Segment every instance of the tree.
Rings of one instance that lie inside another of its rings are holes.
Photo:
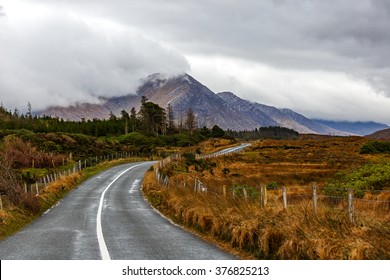
[[[28,102],[27,106],[27,110],[26,117],[30,119],[32,118],[32,107],[30,102]]]
[[[135,108],[133,106],[130,112],[130,124],[132,128],[132,132],[134,132],[136,130],[137,126],[137,113]]]
[[[117,118],[113,113],[111,110],[109,114],[109,119],[110,121],[114,121],[118,119]]]
[[[125,134],[128,134],[128,129],[130,116],[129,115],[125,110],[122,110],[121,113],[121,119],[125,122],[124,126]]]
[[[224,130],[219,127],[218,125],[214,125],[211,131],[211,136],[215,138],[219,138],[224,136],[225,134]]]
[[[196,128],[196,120],[195,116],[191,107],[190,107],[187,112],[186,121],[185,125],[188,130],[190,137],[192,137],[194,129]]]
[[[11,202],[16,205],[20,203],[23,197],[23,190],[16,178],[13,168],[14,161],[12,151],[8,150],[4,151],[0,151],[0,193],[7,195]]]
[[[19,109],[15,107],[13,115],[16,119],[17,118],[19,117]]]
[[[166,111],[167,111],[167,129],[169,133],[174,133],[176,129],[174,122],[174,112],[172,107],[169,103]]]
[[[141,122],[142,128],[146,131],[144,132],[156,133],[157,135],[160,133],[164,133],[165,128],[166,116],[165,110],[159,106],[159,105],[152,102],[147,101],[143,101],[140,109],[139,116]]]

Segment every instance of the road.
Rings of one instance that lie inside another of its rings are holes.
[[[140,260],[199,259],[236,259],[233,255],[227,254],[215,246],[204,241],[173,224],[154,210],[145,202],[140,189],[141,183],[145,172],[155,162],[142,162],[117,166],[98,174],[86,181],[70,193],[55,206],[42,216],[16,234],[0,242],[0,259],[5,260],[11,259],[24,260],[79,260],[116,259],[125,260],[136,259]]]
[[[211,154],[201,155],[197,157],[199,158],[210,158],[218,156],[221,156],[227,154],[240,152],[251,145],[250,143],[243,143],[238,146],[233,147],[224,149],[220,151]]]

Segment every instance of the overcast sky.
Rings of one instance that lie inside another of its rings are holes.
[[[187,72],[215,92],[230,91],[245,99],[282,108],[290,108],[309,117],[336,120],[365,121],[371,120],[390,124],[390,0],[380,0],[177,0],[0,0],[0,99],[7,108],[26,110],[28,100],[36,110],[52,105],[67,105],[79,102],[97,102],[97,96],[116,96],[134,92],[140,79],[158,71],[174,75]]]

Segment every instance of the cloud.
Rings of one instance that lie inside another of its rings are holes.
[[[0,40],[14,38],[8,46],[20,50],[7,62],[16,65],[25,65],[7,79],[9,89],[12,79],[32,86],[38,96],[44,84],[51,89],[57,88],[58,97],[69,99],[72,91],[80,100],[103,94],[108,96],[117,92],[123,93],[134,84],[138,77],[159,71],[168,72],[189,71],[208,87],[234,91],[254,101],[266,101],[279,107],[293,106],[297,111],[334,119],[370,118],[390,122],[390,117],[385,118],[381,109],[390,97],[390,5],[388,0],[328,0],[270,0],[266,1],[248,0],[242,2],[234,0],[176,0],[164,1],[154,0],[134,1],[112,0],[108,1],[76,0],[3,0],[6,17],[2,17],[0,22],[18,15],[22,20],[30,10],[37,15],[33,20],[47,21],[42,23],[28,23],[31,27],[14,26],[5,33],[0,28]],[[36,71],[35,64],[21,62],[20,53],[38,53],[41,61],[45,61],[46,71]],[[33,36],[52,46],[57,43],[65,47],[60,51],[53,47],[41,52]],[[55,57],[65,57],[69,63],[54,67]],[[321,99],[320,110],[311,111],[310,106]],[[66,73],[61,81],[55,72]],[[18,41],[22,41],[29,46],[21,48]],[[14,3],[24,5],[12,10]],[[30,78],[21,80],[20,73]],[[241,69],[233,73],[230,68]],[[57,11],[57,16],[47,19]],[[122,76],[130,77],[126,82]],[[0,41],[0,51],[4,44]],[[81,60],[79,64],[69,64]],[[30,37],[31,30],[36,33]],[[48,58],[44,57],[47,53],[51,54]]]
[[[104,22],[100,19],[92,18],[84,18],[55,10],[50,10],[41,16],[12,21],[12,9],[5,19],[10,15],[10,19],[1,23],[0,48],[2,59],[0,66],[0,82],[1,100],[6,105],[10,103],[23,109],[29,100],[35,109],[40,109],[50,105],[67,105],[79,102],[98,102],[98,97],[105,97],[122,95],[135,92],[140,79],[152,73],[161,71],[170,74],[182,73],[188,69],[188,63],[184,57],[173,50],[165,47],[137,33],[110,22]]]
[[[232,91],[243,98],[251,101],[281,108],[289,108],[297,111],[308,117],[338,120],[361,121],[374,120],[389,123],[388,108],[390,108],[390,99],[376,92],[370,83],[343,72],[327,71],[321,70],[311,71],[299,69],[283,69],[272,67],[268,65],[242,59],[213,56],[189,56],[192,72],[215,92]]]

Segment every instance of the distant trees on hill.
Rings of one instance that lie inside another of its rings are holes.
[[[196,129],[196,123],[195,116],[190,108],[185,120],[186,126],[180,126],[180,129],[175,126],[174,113],[170,104],[167,109],[161,108],[159,105],[149,101],[143,96],[140,109],[138,113],[135,108],[131,108],[130,112],[122,110],[120,116],[116,116],[111,111],[106,120],[96,119],[88,120],[82,119],[78,121],[70,121],[48,116],[33,116],[31,104],[28,103],[26,115],[21,114],[17,108],[13,112],[6,110],[2,105],[0,108],[0,130],[7,130],[25,129],[41,133],[59,132],[84,134],[97,137],[125,135],[131,132],[138,132],[153,136],[166,135],[172,135],[184,131],[188,132],[191,137]]]
[[[0,130],[14,130],[25,129],[37,133],[48,133],[57,132],[75,134],[82,134],[96,137],[119,136],[137,132],[150,137],[159,137],[169,142],[168,145],[190,145],[198,142],[205,138],[212,137],[226,137],[237,138],[245,140],[252,140],[264,138],[289,139],[298,136],[298,132],[291,129],[280,127],[263,127],[257,128],[252,131],[225,131],[216,125],[211,130],[205,127],[199,129],[197,126],[196,116],[190,107],[184,119],[180,119],[178,123],[175,123],[175,115],[173,109],[170,105],[165,109],[143,97],[141,103],[141,107],[138,113],[134,107],[129,112],[123,109],[118,117],[111,112],[107,119],[98,119],[74,121],[69,121],[48,116],[33,116],[31,104],[28,103],[26,115],[21,114],[17,108],[13,112],[6,110],[1,104],[0,109]],[[179,140],[173,135],[181,135]],[[162,136],[172,136],[171,139],[164,137]]]
[[[239,132],[228,130],[226,133],[227,137],[228,136],[245,140],[254,140],[263,138],[284,139],[290,139],[295,138],[299,136],[299,133],[292,129],[277,126],[273,126],[271,127],[263,127],[257,128],[252,131],[239,131]]]

